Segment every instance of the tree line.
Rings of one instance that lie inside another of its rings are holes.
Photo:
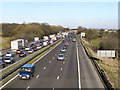
[[[23,38],[28,40],[31,41],[32,41],[34,37],[38,37],[42,38],[43,36],[52,34],[56,34],[60,31],[68,31],[69,29],[70,28],[65,28],[61,26],[52,26],[47,23],[36,23],[22,24],[11,23],[13,24],[5,23],[3,23],[2,26],[2,36],[5,37],[11,37],[15,39]]]
[[[116,32],[109,32],[104,30],[106,29],[88,29],[84,27],[79,26],[77,29],[78,30],[78,34],[82,33],[80,32],[85,32],[86,36],[84,37],[89,41],[94,40],[92,39],[102,38],[102,40],[99,45],[99,48],[97,49],[113,49],[117,50],[118,48],[118,31]]]

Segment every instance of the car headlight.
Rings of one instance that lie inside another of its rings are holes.
[[[22,75],[19,75],[20,78]]]
[[[29,77],[29,75],[25,75],[28,77]]]

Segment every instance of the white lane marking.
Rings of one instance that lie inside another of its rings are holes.
[[[54,88],[52,89],[54,90]]]
[[[67,56],[67,55],[66,54],[66,56]]]
[[[35,64],[37,62],[50,52],[58,46],[62,41],[57,44],[56,45],[56,46],[45,54],[33,63],[31,64]],[[17,78],[19,74],[18,74],[15,76],[3,85],[0,87],[0,90],[3,88],[12,81],[16,78]],[[37,50],[36,54],[38,52]],[[29,57],[31,55],[30,53]],[[27,55],[26,59],[28,57]],[[12,63],[11,65],[13,65]],[[33,54],[34,54],[34,53],[33,52]],[[14,62],[14,64],[15,64],[15,63]]]
[[[66,59],[66,58],[65,57],[65,59]]]
[[[11,79],[6,83],[2,86],[1,85],[0,90],[13,80],[17,77],[18,77],[19,74],[16,75],[16,76]]]
[[[51,63],[51,61],[48,62]]]
[[[56,78],[59,79],[61,77],[59,76]]]
[[[76,41],[76,46],[77,54],[77,58],[78,70],[78,78],[79,90],[81,90],[81,86],[80,77],[80,69],[79,60],[78,49],[78,45]]]
[[[44,71],[46,68],[47,67],[44,67]]]
[[[30,87],[29,86],[25,89],[28,90]]]
[[[63,70],[62,67],[61,70]]]
[[[62,63],[65,64],[65,62]]]
[[[40,77],[39,76],[38,74],[36,78]]]
[[[54,60],[54,57],[53,58]]]

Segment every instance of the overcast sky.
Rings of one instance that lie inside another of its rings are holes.
[[[117,29],[118,27],[118,2],[117,2],[113,0],[115,2],[108,1],[110,2],[86,2],[49,2],[45,1],[47,2],[2,2],[1,5],[0,13],[2,16],[2,22],[5,23],[20,23],[27,22],[25,23],[34,22],[44,23],[46,22],[51,25],[60,25],[66,27],[72,28],[76,28],[79,26],[81,26],[89,28],[98,28],[113,29]]]

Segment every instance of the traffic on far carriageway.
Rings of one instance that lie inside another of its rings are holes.
[[[56,38],[51,37],[53,38],[48,37],[47,41],[46,39],[45,39],[37,41],[39,40],[35,40],[34,42],[28,44],[27,46],[22,47],[15,50],[12,50],[12,49],[6,52],[8,53],[5,55],[2,56],[1,54],[1,63],[0,63],[2,70],[3,73],[0,73],[3,75],[3,79],[6,78],[6,77],[8,73],[8,76],[13,73],[10,72],[16,71],[14,67],[15,66],[16,68],[17,63],[18,65],[20,61],[22,63],[24,59],[24,58],[21,57],[25,57],[25,60],[30,57],[32,56],[33,57],[34,55],[34,52],[38,53],[37,52],[40,50],[42,50],[41,54],[45,49],[44,49],[45,47],[47,51],[47,48],[50,44],[50,47],[49,48],[56,43],[53,43],[59,41],[64,40],[67,44],[69,42],[66,42],[68,40],[64,38],[67,37],[71,36],[69,35],[71,34],[67,32],[68,34],[66,35],[62,34],[62,35],[58,37],[57,35],[57,37],[54,35]],[[47,42],[47,46],[46,43],[44,46],[43,42]],[[38,49],[37,48],[38,46],[42,48]],[[28,47],[31,49],[27,49],[25,50],[26,47],[28,48]],[[10,68],[13,68],[13,71],[12,69],[9,71]],[[10,54],[10,55],[7,56],[7,54]],[[38,54],[35,54],[35,55],[36,56]],[[36,50],[33,49],[36,48]],[[20,66],[19,64],[18,67]],[[15,41],[17,41],[16,39]],[[52,44],[51,42],[52,40]],[[42,49],[43,47],[43,51]],[[36,57],[33,58],[34,59]],[[48,40],[49,39],[51,40]],[[31,55],[28,55],[29,54]]]

